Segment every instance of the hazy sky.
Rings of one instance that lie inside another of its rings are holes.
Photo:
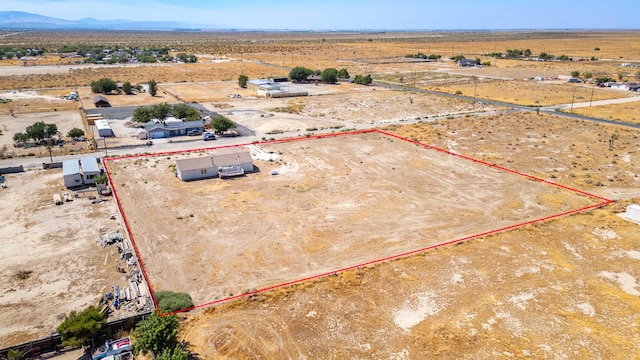
[[[460,0],[309,0],[136,0],[0,0],[0,10],[11,11],[22,11],[69,20],[91,17],[102,20],[125,19],[146,21],[167,20],[209,25],[215,27],[254,29],[486,29],[596,28],[617,29],[640,29],[640,0]]]

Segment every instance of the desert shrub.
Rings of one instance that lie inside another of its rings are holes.
[[[155,295],[158,306],[161,312],[170,312],[187,308],[193,307],[193,302],[189,294],[185,293],[176,292],[170,291],[157,291]]]

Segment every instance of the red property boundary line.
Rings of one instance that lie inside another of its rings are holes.
[[[399,136],[385,131],[374,129],[342,132],[255,142],[231,145],[227,145],[196,149],[113,157],[103,159],[103,167],[106,173],[126,229],[130,238],[148,288],[157,310],[160,316],[164,316],[189,311],[194,309],[206,307],[276,289],[339,273],[413,255],[435,249],[467,241],[489,235],[500,233],[520,227],[585,211],[601,207],[613,203],[613,200],[602,197],[580,190],[490,163]],[[468,236],[378,259],[298,279],[221,299],[166,313],[161,313],[139,250],[132,235],[130,226],[123,209],[117,192],[114,185],[106,162],[145,157],[152,157],[206,151],[222,148],[227,148],[251,145],[272,144],[355,135],[368,133],[377,133],[449,155],[480,164],[535,181],[553,186],[595,199],[601,202],[596,204],[551,215],[536,219]]]

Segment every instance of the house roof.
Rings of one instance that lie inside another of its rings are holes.
[[[109,103],[108,99],[102,96],[98,96],[100,95],[96,96],[93,99],[94,104],[96,104],[100,102],[104,102]]]
[[[79,174],[80,172],[80,166],[78,160],[67,160],[63,161],[63,176],[70,175]]]
[[[167,121],[163,123],[161,122],[157,122],[151,121],[144,124],[145,129],[150,132],[158,129],[163,130],[171,130],[193,128],[203,128],[204,124],[202,120],[189,121],[185,122],[178,120],[173,120],[171,121]]]
[[[192,158],[182,159],[176,160],[176,166],[179,171],[184,171],[195,170],[214,167],[211,156],[204,157]]]
[[[248,152],[249,150],[244,146],[233,146],[229,147],[223,147],[215,149],[217,155],[224,155],[237,153],[244,152]]]
[[[91,157],[84,157],[80,159],[80,162],[82,167],[83,173],[93,172],[98,173],[100,172],[96,159]]]
[[[231,166],[240,164],[245,163],[252,163],[253,161],[249,152],[240,151],[242,152],[231,153],[229,154],[216,155],[212,156],[214,166]]]

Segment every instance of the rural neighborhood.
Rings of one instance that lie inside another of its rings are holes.
[[[0,26],[0,106],[0,195],[4,212],[0,233],[0,359],[322,359],[580,358],[623,359],[639,357],[640,257],[640,38],[637,30],[394,30],[312,31],[164,29],[131,31],[129,21],[109,29],[94,19],[64,22],[29,17],[24,29],[10,24],[24,14],[0,11]]]

